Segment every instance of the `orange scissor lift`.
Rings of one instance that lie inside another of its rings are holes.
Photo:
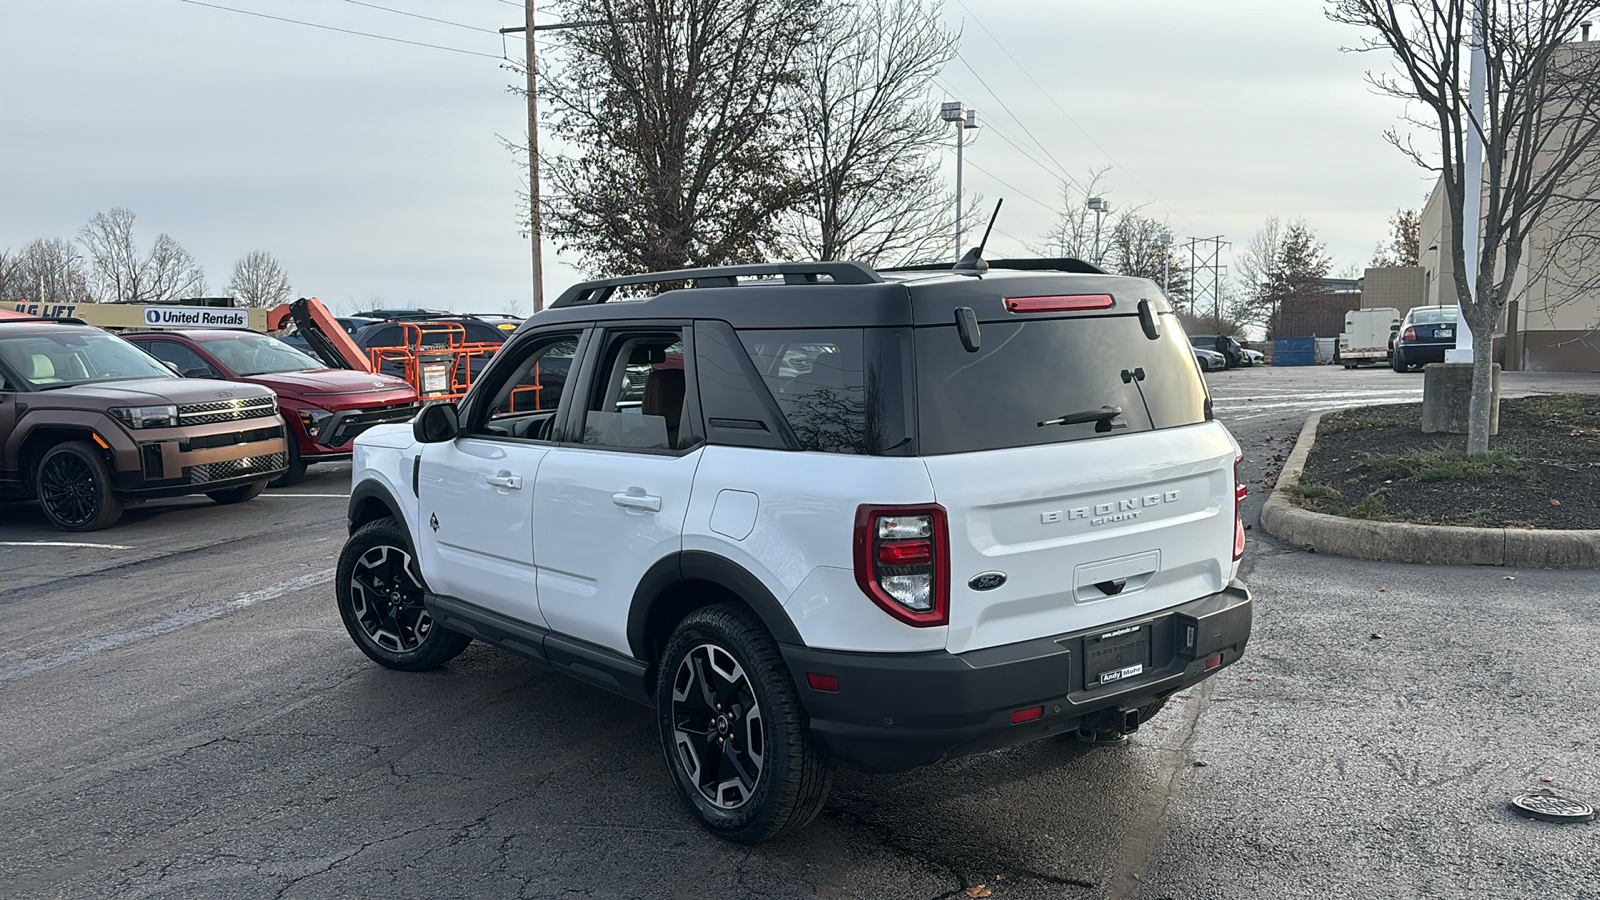
[[[277,318],[280,323],[291,314],[312,347],[330,365],[402,377],[416,389],[423,403],[460,400],[472,386],[473,380],[502,345],[495,342],[468,342],[465,327],[455,322],[407,321],[395,323],[402,329],[403,342],[396,346],[370,348],[363,354],[322,304],[314,298],[303,298],[289,305],[291,309]],[[542,386],[536,366],[533,383],[516,386],[509,399],[512,412],[542,409]]]

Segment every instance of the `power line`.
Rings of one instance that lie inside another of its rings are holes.
[[[477,51],[398,38],[322,24],[292,19],[195,0],[179,0],[184,3],[297,25],[409,45],[499,60],[506,59],[505,55],[496,55]]]
[[[1021,129],[1046,155],[1069,183],[1076,184],[1064,166],[1059,163],[1040,140],[1028,128],[1021,118],[1016,115],[995,91],[991,89],[979,73],[963,58],[958,54],[956,58],[978,80],[980,84]]]
[[[438,23],[479,32],[499,35],[498,31],[453,21],[445,20],[379,5],[361,0],[344,0],[344,2],[407,17]]]
[[[1182,213],[1173,208],[1147,187],[1129,170],[1116,161],[1055,99],[1054,95],[1043,87],[984,24],[962,0],[955,0],[990,38],[993,42],[1017,68],[1040,92],[1098,151],[1141,189],[1170,212],[1192,225]]]

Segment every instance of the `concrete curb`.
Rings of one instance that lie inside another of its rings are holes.
[[[1523,567],[1570,568],[1600,568],[1600,530],[1546,530],[1436,526],[1362,520],[1314,512],[1294,505],[1286,490],[1299,482],[1316,436],[1321,414],[1314,414],[1305,422],[1295,447],[1283,467],[1273,491],[1262,509],[1260,520],[1264,531],[1294,546],[1319,552],[1369,560],[1445,564],[1480,564]]]

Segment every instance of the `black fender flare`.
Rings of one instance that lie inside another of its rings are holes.
[[[630,649],[636,659],[650,661],[652,656],[648,630],[652,612],[658,601],[676,585],[690,581],[703,581],[720,586],[738,597],[755,613],[778,643],[804,646],[803,640],[780,602],[760,580],[740,565],[714,553],[690,550],[672,554],[660,560],[647,571],[636,587],[628,615],[627,636]]]
[[[368,514],[371,504],[375,502],[383,506],[390,517],[394,518],[405,535],[414,553],[416,545],[406,520],[401,511],[403,507],[394,496],[383,484],[373,481],[363,481],[352,490],[347,509],[348,533],[353,534],[359,527],[378,518]]]

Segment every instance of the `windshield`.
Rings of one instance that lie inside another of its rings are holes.
[[[966,452],[1089,439],[1195,424],[1210,419],[1208,396],[1185,337],[1173,318],[1163,314],[1159,340],[1147,339],[1136,316],[1081,317],[982,324],[980,351],[967,353],[953,326],[922,327],[915,330],[919,450],[923,455]]]
[[[237,376],[252,376],[290,372],[320,370],[326,368],[322,363],[274,338],[262,335],[241,333],[224,339],[207,340],[202,346]]]
[[[0,336],[0,359],[35,391],[95,382],[143,378],[178,378],[176,374],[140,349],[109,333],[85,328],[59,333],[37,333],[25,335]]]
[[[1458,320],[1459,307],[1444,307],[1442,308],[1416,309],[1412,311],[1412,324],[1429,324],[1452,323]]]

